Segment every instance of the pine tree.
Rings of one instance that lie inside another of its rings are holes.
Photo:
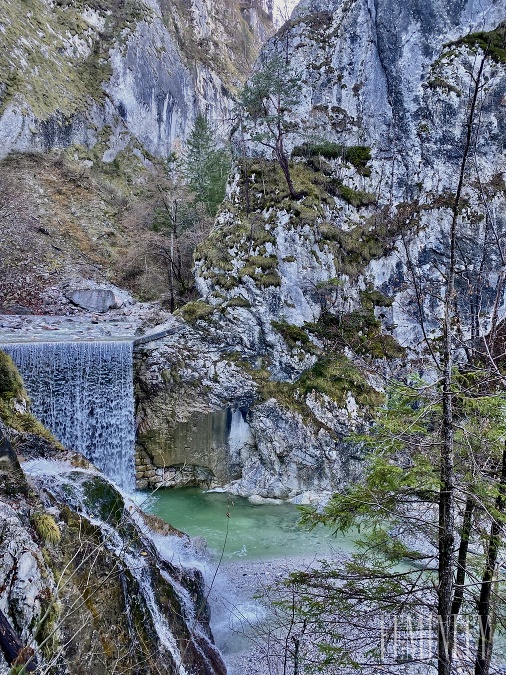
[[[183,174],[191,190],[195,195],[196,201],[204,204],[209,215],[214,216],[225,196],[226,183],[230,167],[230,159],[226,150],[216,147],[217,141],[211,128],[205,117],[199,113],[196,118],[194,127],[189,136],[186,150],[183,156]]]

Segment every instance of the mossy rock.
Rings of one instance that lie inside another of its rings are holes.
[[[390,335],[382,332],[381,322],[375,317],[372,304],[367,304],[360,309],[350,313],[340,316],[324,313],[316,324],[311,324],[308,328],[322,339],[339,345],[343,350],[346,346],[359,356],[383,359],[389,359],[402,358],[405,354],[405,349]],[[389,300],[381,296],[383,303]]]
[[[9,355],[2,351],[0,351],[0,396],[3,400],[20,399],[27,399],[28,397],[24,389],[23,381],[14,363]]]
[[[276,256],[270,256],[266,257],[262,256],[250,256],[247,261],[247,265],[253,267],[257,267],[262,270],[271,270],[277,267],[278,261]]]
[[[314,157],[322,157],[328,159],[339,159],[344,162],[348,162],[354,166],[359,174],[365,176],[370,176],[371,170],[367,165],[371,158],[371,149],[367,146],[346,146],[328,141],[324,141],[317,143],[305,143],[300,146],[296,146],[292,152],[292,156],[305,158],[308,163],[314,162]],[[314,167],[321,170],[321,165]]]
[[[355,224],[349,229],[345,230],[326,222],[319,226],[319,230],[322,237],[322,243],[328,243],[335,256],[336,266],[340,274],[344,274],[354,278],[360,274],[367,266],[371,260],[378,259],[392,252],[405,221],[402,217],[394,218],[390,217],[386,209],[382,210],[365,219],[362,224]],[[419,216],[420,206],[414,204],[403,210],[402,213],[410,211],[413,230],[419,225]]]
[[[298,346],[306,347],[310,344],[310,340],[306,331],[302,328],[288,323],[284,321],[272,321],[271,324],[274,329],[280,333],[290,349],[292,349]]]
[[[120,493],[107,481],[99,476],[95,476],[86,480],[82,483],[83,492],[85,504],[91,513],[105,522],[113,524],[118,524],[122,519],[125,507],[124,501]]]
[[[362,407],[372,409],[382,404],[384,396],[370,385],[357,367],[343,355],[334,355],[334,356],[320,358],[312,368],[304,372],[297,384],[304,396],[314,391],[324,394],[340,405],[344,405],[349,391]]]
[[[174,314],[180,316],[189,323],[193,323],[206,318],[215,311],[216,308],[203,301],[197,300],[188,303],[176,311]]]
[[[328,189],[331,194],[342,199],[356,208],[359,208],[375,204],[377,200],[374,194],[363,191],[359,191],[345,185],[339,181],[333,180],[328,182]]]
[[[375,307],[391,307],[393,303],[393,299],[385,295],[376,289],[369,289],[371,290],[361,291],[360,296],[361,302],[363,307],[367,309],[372,309]]]
[[[0,418],[6,425],[19,432],[39,435],[53,443],[60,449],[62,448],[51,433],[28,410],[22,408],[28,403],[29,398],[24,388],[23,380],[10,356],[0,350]],[[16,403],[22,404],[16,407]]]
[[[256,284],[262,288],[275,287],[281,287],[281,279],[279,275],[275,270],[271,272],[262,274],[258,274],[253,277]]]
[[[37,118],[59,125],[68,125],[75,112],[87,110],[92,102],[103,102],[106,94],[101,84],[110,79],[112,68],[110,61],[110,50],[115,44],[124,40],[126,31],[141,20],[147,18],[149,11],[141,2],[130,0],[123,2],[116,0],[62,0],[49,4],[39,0],[23,0],[23,2],[6,3],[2,18],[3,28],[2,40],[5,47],[0,55],[0,79],[8,85],[0,105],[0,113],[17,94],[25,98]],[[106,22],[102,31],[93,31],[83,17],[83,10],[88,7],[95,10]],[[72,36],[90,43],[90,52],[85,56],[77,54],[68,56]],[[45,85],[51,81],[51,88]],[[18,65],[24,63],[23,69]]]
[[[246,299],[240,296],[237,296],[232,298],[227,302],[225,303],[225,307],[232,307],[247,308],[245,309],[251,308],[251,303]]]

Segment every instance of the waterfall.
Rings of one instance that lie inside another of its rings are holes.
[[[123,489],[134,489],[134,451],[135,435],[132,358],[132,343],[128,341],[98,341],[94,342],[50,342],[5,344],[0,347],[11,356],[22,376],[31,401],[32,412],[55,436],[64,445],[79,452],[92,462]]]

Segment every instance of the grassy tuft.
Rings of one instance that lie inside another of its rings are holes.
[[[52,544],[58,544],[61,538],[61,533],[59,528],[53,517],[51,515],[44,513],[36,513],[32,515],[32,520],[34,527],[41,539]]]
[[[290,349],[292,349],[298,346],[307,346],[311,344],[306,331],[302,328],[288,323],[284,321],[279,322],[277,321],[272,321],[271,324],[274,329],[280,333]]]
[[[175,314],[182,317],[186,321],[189,323],[195,323],[196,321],[204,319],[214,312],[216,308],[200,300],[196,300],[188,303],[176,311]]]
[[[225,303],[225,307],[251,308],[251,303],[246,299],[240,296],[235,296]]]

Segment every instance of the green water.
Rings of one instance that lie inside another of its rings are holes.
[[[159,490],[147,498],[141,507],[147,512],[157,515],[170,524],[194,537],[204,537],[212,554],[219,557],[225,544],[224,559],[269,559],[296,556],[314,556],[323,557],[335,550],[353,551],[352,538],[342,536],[334,537],[329,529],[319,525],[310,532],[298,526],[299,512],[295,506],[287,503],[254,505],[245,498],[228,495],[224,493],[207,493],[197,488]]]

